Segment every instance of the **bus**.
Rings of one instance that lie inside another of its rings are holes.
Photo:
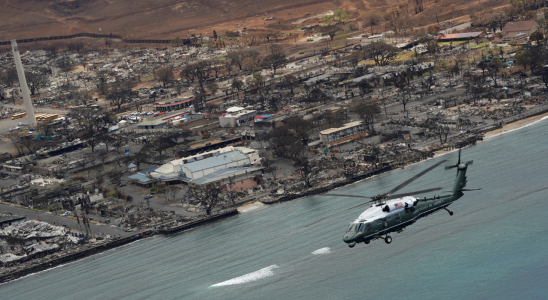
[[[26,112],[24,113],[19,113],[15,114],[12,116],[12,120],[21,118],[26,116],[27,115]]]
[[[45,121],[52,120],[58,118],[58,114],[41,114],[37,116],[36,115],[36,120],[39,121]]]

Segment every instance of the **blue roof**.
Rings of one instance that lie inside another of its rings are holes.
[[[142,182],[146,182],[151,180],[145,175],[150,172],[151,173],[160,167],[156,167],[154,168],[153,168],[146,170],[139,171],[139,172],[133,175],[128,177],[128,178],[132,179],[136,179]],[[129,166],[128,167],[129,169]]]
[[[130,163],[128,166],[128,168],[133,168],[137,166],[133,163]]]
[[[140,173],[136,173],[136,174],[130,176],[127,178],[139,180],[141,182],[147,182],[151,180],[145,175]]]
[[[159,168],[160,167],[153,167],[155,168],[147,169],[149,170],[140,171],[140,173],[146,174],[148,172],[154,172],[155,170]]]
[[[244,154],[237,150],[233,150],[235,151],[226,152],[212,157],[197,161],[189,163],[184,164],[184,167],[188,168],[192,172],[194,172],[219,166],[233,162],[243,160],[249,158]]]

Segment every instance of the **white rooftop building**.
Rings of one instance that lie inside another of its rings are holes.
[[[242,123],[250,121],[253,121],[257,113],[257,110],[248,110],[244,108],[240,107],[231,107],[226,110],[226,113],[219,118],[220,126],[223,127],[236,127],[241,126]]]
[[[213,173],[228,174],[226,171],[219,173],[218,171],[227,169],[240,168],[251,168],[255,165],[260,164],[259,151],[243,147],[236,147],[231,146],[171,161],[157,168],[143,171],[129,177],[129,178],[138,180],[142,183],[146,184],[150,182],[154,179],[160,179],[166,182],[180,182],[191,182]]]

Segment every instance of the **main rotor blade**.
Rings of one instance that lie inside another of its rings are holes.
[[[434,188],[417,191],[412,192],[393,195],[389,196],[384,200],[388,200],[402,197],[411,195],[415,195],[429,192],[434,191],[440,190],[443,188],[439,187],[438,188]],[[368,201],[364,203],[362,203],[357,205],[330,215],[313,223],[306,226],[307,227],[314,225],[332,217],[339,214],[367,204],[374,201]],[[350,196],[357,197],[370,198],[368,197],[361,196],[345,195],[336,195],[338,196]],[[336,194],[322,194],[321,196],[335,195]]]
[[[354,195],[340,194],[320,194],[315,196],[333,196],[344,197],[348,197],[365,198],[369,198],[369,199],[373,197],[363,196]]]
[[[372,201],[367,201],[369,202],[362,203],[360,204],[349,208],[338,212],[328,216],[313,223],[306,226],[307,227],[309,227],[316,224],[321,222],[334,216],[347,211],[367,204]]]
[[[391,195],[387,197],[387,200],[399,198],[407,196],[417,195],[434,191],[437,191],[442,189],[442,187],[436,187],[438,188],[434,188],[422,190],[411,192],[399,194]]]
[[[443,160],[439,162],[430,167],[411,178],[387,192],[387,194],[392,194],[396,192],[402,188],[406,186],[415,180],[422,176],[428,172],[432,170],[441,164],[447,161],[448,160]]]

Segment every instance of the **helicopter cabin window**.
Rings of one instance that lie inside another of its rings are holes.
[[[394,215],[396,221],[400,221],[401,218],[399,213],[398,213]]]
[[[382,219],[378,219],[376,220],[377,224],[377,225],[381,225],[383,223]]]
[[[367,232],[371,230],[371,228],[372,228],[370,223],[365,223],[364,226],[365,227],[364,231]]]
[[[390,221],[393,217],[392,215],[388,215],[387,217],[386,215],[386,221]]]

